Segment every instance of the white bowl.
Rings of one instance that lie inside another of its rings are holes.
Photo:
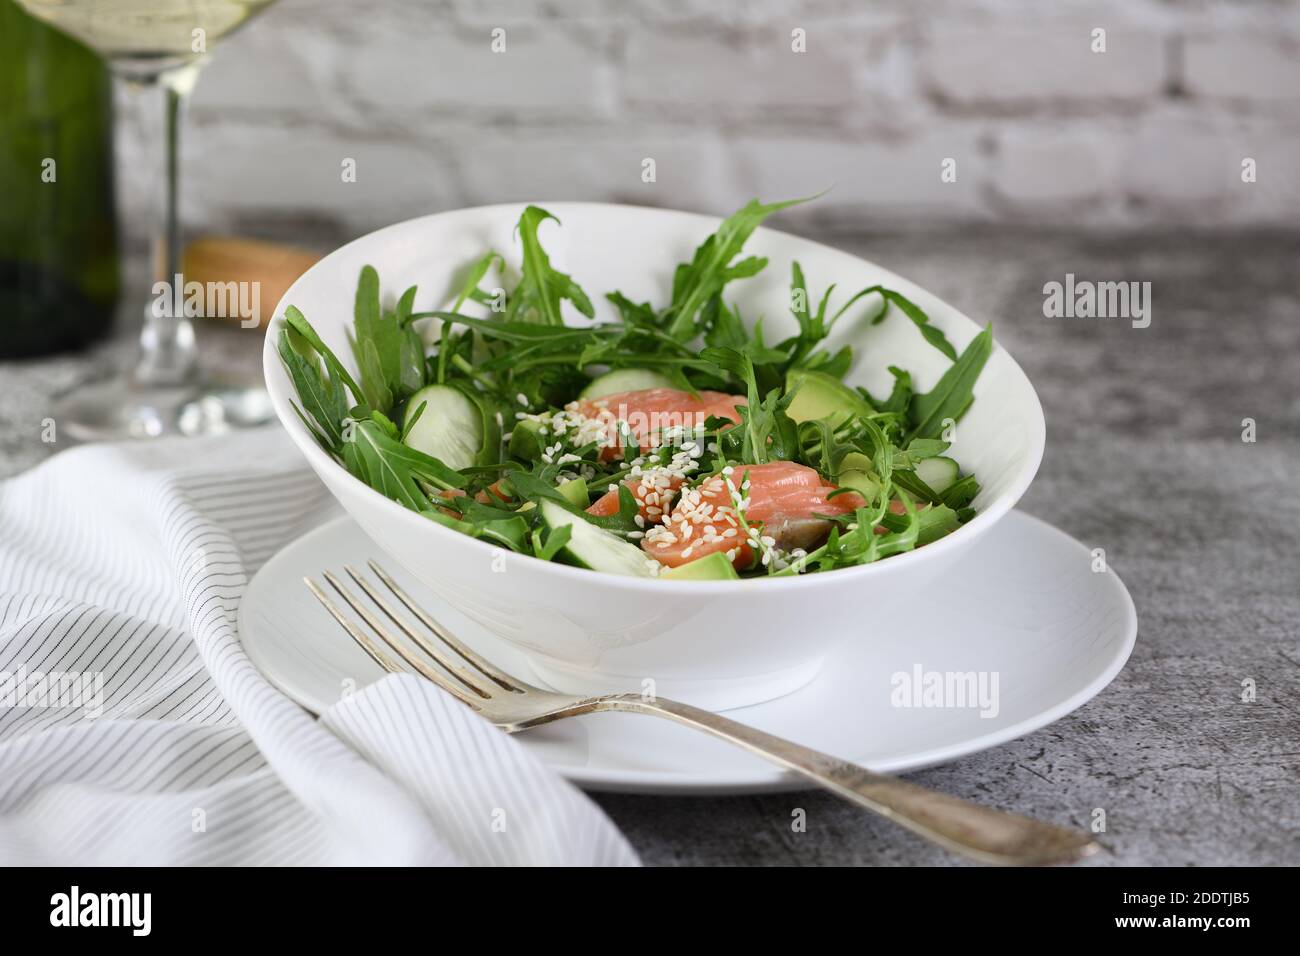
[[[264,374],[276,413],[296,444],[337,500],[383,550],[462,612],[527,653],[539,676],[561,690],[585,693],[650,692],[715,709],[743,706],[789,693],[813,678],[829,650],[845,640],[872,640],[879,629],[906,627],[911,611],[944,598],[944,575],[1020,498],[1037,472],[1046,438],[1043,411],[1030,381],[1005,350],[996,345],[975,389],[976,400],[957,428],[951,454],[982,483],[974,519],[940,541],[871,565],[786,579],[714,582],[643,579],[593,572],[507,553],[422,518],[358,481],[319,447],[293,411],[296,396],[275,349],[285,307],[296,305],[343,362],[352,364],[348,338],[358,272],[367,263],[378,269],[386,302],[417,283],[417,310],[443,308],[461,270],[488,247],[502,253],[515,271],[520,263],[514,229],[523,205],[505,204],[426,216],[390,226],[356,240],[319,261],[289,288],[277,309],[264,345]],[[544,225],[541,236],[555,267],[572,274],[596,304],[598,320],[614,317],[603,293],[617,289],[635,300],[663,304],[669,299],[672,272],[720,222],[715,217],[621,205],[559,202],[541,204],[563,222]],[[767,340],[775,342],[797,328],[788,308],[790,261],[800,261],[814,297],[833,281],[842,300],[863,286],[882,282],[918,303],[959,351],[980,331],[975,323],[925,290],[871,262],[795,236],[759,228],[744,251],[768,257],[769,265],[757,277],[732,283],[726,292],[748,323],[762,316]],[[911,370],[918,390],[931,388],[949,362],[896,310],[878,327],[851,312],[838,324],[829,346],[853,342],[856,363],[846,379],[881,395],[891,387],[890,363]]]

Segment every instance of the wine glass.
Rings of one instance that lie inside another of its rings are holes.
[[[200,373],[194,325],[186,309],[173,306],[184,302],[178,210],[179,134],[184,105],[213,46],[274,0],[17,0],[27,12],[89,46],[103,58],[114,75],[137,95],[156,95],[162,100],[155,170],[141,170],[165,184],[153,217],[155,296],[145,307],[139,359],[133,371],[107,382],[80,386],[62,398],[53,415],[61,430],[79,441],[177,434],[207,434],[268,421],[273,412],[262,388],[213,384]]]

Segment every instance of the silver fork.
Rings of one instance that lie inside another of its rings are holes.
[[[580,697],[547,691],[497,669],[448,632],[372,560],[368,566],[391,594],[445,649],[439,648],[352,566],[344,566],[347,573],[378,609],[424,656],[415,652],[331,572],[325,571],[324,578],[370,630],[404,663],[400,663],[365,630],[347,616],[314,580],[303,578],[307,586],[339,624],[378,665],[390,673],[413,671],[427,678],[503,730],[512,733],[571,716],[608,711],[647,714],[675,721],[739,746],[805,778],[948,849],[983,862],[1008,865],[1041,865],[1073,862],[1095,853],[1099,847],[1087,834],[964,801],[891,776],[880,774],[705,710],[671,700],[632,694]]]

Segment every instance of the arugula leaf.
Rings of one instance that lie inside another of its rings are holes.
[[[376,339],[381,318],[378,273],[369,265],[362,267],[355,295],[353,349],[360,373],[364,398],[372,407],[384,410],[390,409],[394,402],[394,395],[388,385],[388,378]]]
[[[897,468],[914,468],[916,463],[923,460],[939,456],[950,447],[950,443],[938,439],[922,438],[915,438],[907,444],[906,449],[895,456]]]
[[[887,368],[894,377],[894,383],[889,397],[883,401],[871,400],[880,412],[907,412],[913,393],[910,373],[892,365]]]
[[[981,486],[972,474],[959,479],[946,489],[941,497],[944,504],[960,513],[967,508],[978,494]]]
[[[919,500],[936,504],[942,502],[942,497],[936,492],[913,471],[904,469],[895,471],[891,477],[895,486],[908,492]]]
[[[359,402],[363,400],[362,390],[336,356],[323,342],[302,313],[293,305],[286,307],[285,317],[286,323],[308,343],[312,348],[325,362],[331,375],[346,385],[353,396],[354,401]]]
[[[606,293],[606,299],[616,306],[623,324],[631,326],[653,327],[657,320],[657,314],[649,303],[635,303],[618,291]]]
[[[471,537],[486,540],[512,551],[527,554],[532,552],[529,525],[522,515],[514,514],[507,515],[497,509],[483,508],[485,512],[495,512],[495,517],[464,514],[458,519],[441,511],[431,510],[421,511],[423,515],[438,523]]]
[[[797,460],[801,452],[797,424],[785,413],[795,393],[783,396],[779,388],[770,390],[765,397],[760,398],[754,364],[750,355],[733,349],[709,347],[703,350],[700,356],[723,370],[732,373],[747,386],[747,404],[736,408],[742,422],[720,433],[719,443],[728,458],[755,465],[783,459]]]
[[[720,293],[710,298],[701,313],[701,324],[704,330],[704,341],[710,346],[743,350],[749,341],[749,335],[742,322],[738,311],[727,306]]]
[[[466,478],[437,459],[399,442],[396,428],[387,418],[376,412],[370,418],[350,421],[342,445],[342,457],[350,472],[375,489],[413,510],[422,512],[428,509],[429,500],[421,481],[442,489],[465,487]]]
[[[566,396],[553,395],[557,404],[564,405],[588,380],[577,371],[588,364],[601,363],[613,367],[642,367],[663,369],[670,374],[677,369],[707,370],[713,367],[677,342],[663,343],[661,332],[615,323],[606,323],[583,327],[545,326],[526,322],[479,319],[456,313],[436,311],[418,314],[417,318],[438,317],[448,324],[461,324],[473,329],[485,339],[513,346],[476,363],[470,370],[478,375],[508,375],[512,384],[497,389],[500,395],[512,401],[517,392],[534,399],[539,380],[521,381],[518,377],[540,367],[547,370],[539,379],[558,385],[577,386]]]
[[[946,535],[957,528],[959,524],[958,515],[953,509],[943,504],[935,504],[915,512],[916,526],[916,547],[920,547]],[[906,532],[910,526],[907,517],[888,513],[882,517],[880,524],[891,532]]]
[[[892,304],[904,313],[917,327],[927,342],[951,359],[956,360],[956,352],[941,330],[930,324],[928,316],[920,307],[897,291],[879,284],[871,285],[856,292],[828,318],[826,314],[834,284],[827,288],[820,299],[816,312],[812,311],[807,285],[798,261],[792,263],[791,310],[799,325],[799,335],[782,344],[791,351],[785,371],[799,366],[812,352],[817,343],[827,337],[838,320],[857,302],[867,296],[878,294],[881,298],[881,307],[871,321],[874,326],[884,320]]]
[[[379,409],[390,410],[397,401],[386,381],[383,366],[383,361],[375,341],[368,338],[359,338],[353,346],[359,368],[366,401],[373,407]]]
[[[942,331],[929,323],[928,315],[920,307],[898,292],[881,286],[873,286],[863,292],[879,292],[882,297],[882,308],[872,320],[872,324],[879,324],[886,316],[891,304],[895,306],[911,320],[929,343],[953,361],[957,360],[957,353]]]
[[[516,511],[478,502],[474,497],[465,495],[446,498],[440,503],[444,509],[459,512],[454,528],[473,537],[490,540],[513,551],[527,553],[531,550],[529,536],[530,525],[525,516]],[[443,524],[451,524],[443,511],[428,515]],[[489,496],[494,502],[498,499]]]
[[[516,228],[523,248],[523,266],[520,281],[508,297],[506,319],[512,321],[535,322],[545,325],[558,326],[563,324],[560,307],[562,300],[568,299],[580,313],[589,318],[594,317],[594,308],[583,290],[571,277],[552,268],[549,258],[538,238],[538,229],[541,223],[549,219],[559,222],[558,218],[538,207],[530,205],[524,211]]]
[[[317,440],[329,451],[336,452],[343,437],[343,422],[349,411],[349,402],[339,377],[322,368],[321,362],[313,352],[309,360],[303,353],[310,345],[289,326],[282,330],[277,345],[279,355],[293,383],[303,411],[311,420],[308,424],[316,433]],[[298,346],[294,344],[293,336],[298,336]]]
[[[573,525],[565,525],[563,527],[545,532],[544,538],[542,529],[535,529],[533,533],[533,546],[535,556],[543,560],[552,560],[568,542],[572,535]]]
[[[880,427],[871,418],[860,418],[853,424],[860,434],[854,437],[856,446],[872,459],[872,469],[885,487],[893,480],[895,468],[895,448],[885,435]]]
[[[503,263],[504,259],[496,253],[489,250],[481,258],[471,265],[465,276],[463,283],[449,311],[457,312],[466,300],[470,300],[478,302],[490,301],[491,297],[478,288],[479,283],[490,269],[494,262]]]
[[[752,200],[722,223],[696,250],[690,263],[679,264],[674,273],[672,302],[662,317],[666,320],[668,335],[680,341],[689,341],[700,331],[698,317],[705,304],[731,280],[754,276],[766,265],[767,259],[751,257],[731,265],[753,231],[771,214],[814,197],[809,197],[767,204]]]
[[[521,499],[531,501],[550,500],[562,505],[566,508],[571,509],[573,504],[560,492],[555,485],[529,472],[520,470],[513,470],[508,473],[509,483],[515,494]]]
[[[796,459],[815,469],[831,482],[838,482],[842,463],[846,455],[859,449],[857,445],[836,434],[826,419],[804,421],[798,424],[798,439],[800,446],[800,453]]]
[[[821,296],[815,313],[812,309],[806,280],[800,264],[794,260],[791,269],[791,311],[799,326],[799,334],[781,344],[788,351],[783,372],[787,372],[796,367],[808,357],[816,345],[829,334],[831,324],[852,303],[853,299],[827,324],[826,312],[835,284],[830,285]]]
[[[374,408],[387,411],[425,385],[425,368],[423,344],[412,326],[412,309],[416,288],[411,286],[400,298],[395,311],[386,313],[381,309],[379,277],[375,269],[369,265],[362,267],[355,296],[353,350],[360,372],[363,397]]]
[[[973,401],[973,387],[991,353],[993,344],[991,326],[988,326],[970,342],[957,360],[945,372],[931,392],[913,395],[908,410],[910,428],[907,434],[908,441],[917,438],[937,438],[942,434],[944,420],[949,419],[958,422]]]
[[[529,345],[542,344],[574,347],[586,342],[595,335],[617,334],[620,330],[610,325],[585,328],[540,325],[529,322],[509,319],[500,321],[476,318],[454,312],[437,310],[416,314],[417,318],[434,317],[453,324],[461,324],[481,332],[487,336],[514,344]]]

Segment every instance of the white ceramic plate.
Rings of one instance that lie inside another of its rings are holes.
[[[1090,554],[1081,544],[1045,523],[1014,510],[935,587],[932,600],[900,609],[897,622],[866,640],[848,642],[831,655],[819,677],[789,696],[728,712],[738,720],[882,771],[906,771],[937,764],[1009,741],[1051,723],[1091,699],[1113,679],[1130,655],[1136,633],[1136,614],[1127,590],[1114,572],[1093,573]],[[361,687],[383,674],[316,602],[301,579],[373,557],[384,563],[382,553],[349,517],[341,517],[298,539],[273,557],[252,580],[239,611],[239,628],[247,654],[276,687],[316,713],[338,701],[347,686]],[[603,714],[570,719],[522,734],[518,739],[564,776],[587,789],[655,793],[712,793],[796,789],[804,784],[741,751],[665,721],[629,714]],[[894,675],[919,668],[923,671],[997,674],[997,715],[983,718],[976,708],[896,707]],[[530,671],[521,653],[453,610],[398,567],[393,575],[447,627],[507,670]]]

